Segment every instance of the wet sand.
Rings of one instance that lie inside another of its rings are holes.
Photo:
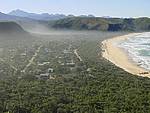
[[[116,46],[118,45],[115,45],[115,43],[121,41],[125,40],[129,37],[133,37],[142,33],[132,33],[127,35],[115,37],[107,40],[104,40],[102,43],[102,55],[103,57],[111,62],[117,66],[134,75],[142,76],[145,77],[149,77],[150,79],[150,72],[149,72],[145,69],[140,67],[139,65],[138,67],[138,64],[134,62],[130,59],[129,58],[128,53],[123,49]]]

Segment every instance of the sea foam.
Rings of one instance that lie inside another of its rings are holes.
[[[149,71],[150,71],[150,32],[145,32],[147,33],[143,33],[139,35],[137,35],[133,37],[127,37],[129,38],[123,41],[118,42],[117,45],[122,48],[127,52],[129,56],[129,60],[130,60],[134,61],[137,65]]]

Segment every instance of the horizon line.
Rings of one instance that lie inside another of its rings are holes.
[[[83,16],[90,16],[91,15],[95,17],[109,18],[145,18],[143,17],[147,18],[150,18],[149,16],[137,16],[129,17],[123,16],[125,17],[119,16],[103,15],[102,17],[102,15],[100,16],[92,14],[88,13],[90,14],[77,14],[79,15],[68,13],[70,14],[62,13],[56,13],[42,12],[38,12],[40,13],[36,12],[32,11],[32,12],[21,9],[14,9],[6,12],[0,11],[2,13],[9,15],[9,13],[13,11],[18,11],[16,10],[21,11],[28,13],[39,14],[39,15],[42,14],[46,13],[50,15],[57,15],[55,14],[63,15],[67,16],[72,15],[76,17]]]

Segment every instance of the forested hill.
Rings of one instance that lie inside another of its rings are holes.
[[[9,34],[20,33],[22,34],[23,33],[27,33],[21,26],[14,22],[0,22],[0,33],[3,34],[7,34],[5,33]]]
[[[126,19],[120,18],[104,18],[96,17],[98,18],[92,17],[94,18],[78,17],[74,17],[72,18],[68,18],[59,20],[54,22],[50,24],[48,24],[54,28],[68,29],[85,30],[92,30],[109,31],[149,31],[150,29],[150,18],[142,17],[144,18],[130,18]]]
[[[6,22],[0,22],[0,41],[7,39],[16,40],[20,40],[24,39],[23,40],[28,38],[32,39],[30,38],[34,38],[35,37],[31,35],[33,34],[31,34],[22,28],[23,27],[18,24],[14,22],[10,22],[8,21]]]

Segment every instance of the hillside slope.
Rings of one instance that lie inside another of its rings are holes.
[[[30,18],[24,17],[20,17],[12,15],[5,14],[0,12],[0,22],[4,22],[9,21],[7,22],[11,21],[16,23],[20,25],[25,29],[27,30],[35,28],[38,26],[42,26],[46,27],[47,23],[47,21],[35,20]]]
[[[6,38],[6,40],[10,39],[13,40],[18,39],[16,40],[28,39],[26,38],[30,39],[34,37],[30,34],[30,33],[26,31],[18,24],[14,22],[0,22],[0,39],[5,40]]]
[[[73,17],[75,18],[71,18],[63,19],[53,22],[53,24],[50,24],[48,25],[53,27],[54,28],[73,29],[80,30],[92,30],[109,31],[149,31],[150,29],[150,18],[136,18],[138,19],[131,18],[127,19],[117,18],[89,18]]]
[[[3,34],[7,34],[5,33],[9,34],[8,33],[14,34],[15,33],[20,33],[20,34],[24,33],[22,34],[27,33],[21,26],[14,22],[0,22],[0,33]]]

